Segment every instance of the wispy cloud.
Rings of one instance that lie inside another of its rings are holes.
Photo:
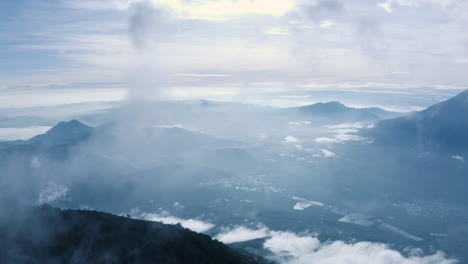
[[[464,157],[458,155],[455,155],[451,156],[452,158],[461,162],[464,163],[465,161]]]
[[[206,232],[214,227],[215,225],[211,223],[196,219],[184,219],[172,216],[167,211],[163,211],[159,213],[150,213],[142,212],[137,209],[133,209],[131,213],[132,217],[145,220],[159,222],[167,224],[179,224],[186,228],[196,232],[200,232],[201,233]]]
[[[172,74],[172,76],[190,77],[232,77],[232,75],[228,74],[212,74],[206,73],[202,74],[198,73],[179,73],[177,74]]]
[[[224,243],[231,243],[248,241],[261,238],[265,238],[265,237],[269,236],[269,230],[265,227],[260,227],[256,229],[252,229],[241,226],[239,226],[232,229],[225,229],[223,233],[218,234],[215,238]]]
[[[40,191],[37,203],[40,204],[50,203],[55,201],[67,198],[68,191],[69,191],[68,187],[61,184],[59,184],[55,182],[50,182],[44,189]]]
[[[324,157],[327,158],[331,158],[338,157],[337,155],[329,150],[325,149],[321,149],[321,151]]]
[[[297,138],[289,135],[285,137],[283,141],[285,143],[298,143],[301,141]]]
[[[358,135],[359,129],[364,128],[373,128],[373,123],[366,124],[362,123],[347,123],[349,124],[344,124],[329,126],[326,127],[332,135],[328,137],[319,137],[314,139],[315,142],[319,144],[328,145],[336,143],[342,143],[350,141],[357,141],[371,143],[372,141],[371,139]]]
[[[214,93],[221,84],[240,87],[247,83],[262,82],[276,82],[285,87],[307,89],[307,84],[318,80],[320,84],[333,80],[334,86],[365,79],[371,84],[379,83],[410,88],[440,84],[461,85],[468,81],[465,73],[468,65],[456,63],[467,59],[465,40],[461,38],[467,26],[464,22],[467,4],[462,1],[446,0],[390,0],[373,3],[361,1],[316,0],[298,1],[281,0],[241,1],[149,1],[106,0],[102,1],[51,1],[43,2],[26,0],[14,16],[7,16],[9,27],[3,27],[0,32],[3,39],[8,39],[0,54],[8,64],[0,75],[1,86],[10,86],[55,83],[104,82],[125,82],[130,70],[139,61],[144,61],[139,69],[144,68],[162,84],[175,85],[167,76],[180,77],[175,83],[194,83],[210,88]],[[394,12],[386,16],[375,16],[379,12],[415,7],[423,9],[429,16],[416,11],[411,17],[402,12]],[[149,50],[136,56],[133,47],[146,44]],[[377,90],[388,91],[391,87],[380,86]],[[427,67],[411,67],[415,63],[427,65]],[[432,34],[439,37],[429,39]]]

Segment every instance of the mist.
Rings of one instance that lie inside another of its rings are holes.
[[[463,76],[453,83],[448,80],[453,73],[440,73],[441,82],[428,87],[423,84],[437,78],[429,68],[437,70],[445,64],[430,64],[423,53],[393,57],[403,49],[400,41],[417,41],[402,33],[395,38],[392,26],[397,26],[389,16],[405,8],[443,8],[443,12],[462,12],[463,6],[450,2],[400,1],[387,1],[371,6],[332,0],[306,1],[296,4],[285,1],[275,9],[258,9],[255,2],[208,1],[204,2],[181,1],[177,4],[146,0],[101,6],[76,4],[66,8],[80,13],[90,9],[101,14],[117,15],[125,27],[112,28],[112,34],[125,34],[125,45],[119,44],[119,65],[105,69],[119,74],[119,93],[106,86],[100,97],[84,96],[67,101],[63,95],[0,110],[0,211],[13,213],[10,217],[0,217],[0,231],[11,227],[25,231],[11,221],[28,222],[37,214],[59,220],[59,230],[68,230],[66,213],[92,215],[95,210],[123,217],[125,223],[137,220],[166,224],[204,234],[227,245],[274,263],[294,264],[309,263],[385,263],[452,264],[467,262],[468,207],[465,192],[468,154],[467,131],[468,92],[462,90]],[[44,222],[29,222],[28,229],[35,230],[27,240],[36,246],[56,236],[39,230]],[[43,94],[41,88],[22,88],[18,94]],[[28,254],[9,252],[13,259],[28,261]],[[48,89],[72,89],[65,85],[40,84]],[[86,82],[82,94],[96,84]],[[76,259],[92,253],[76,252]],[[242,5],[231,10],[222,5]],[[166,235],[164,241],[182,237]],[[413,64],[433,65],[415,69]],[[226,100],[207,100],[209,96]],[[386,16],[377,15],[376,10],[384,12]]]

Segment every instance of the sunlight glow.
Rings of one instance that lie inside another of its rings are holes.
[[[294,7],[296,1],[292,0],[258,0],[254,1],[250,0],[240,0],[236,1],[228,0],[196,0],[192,1],[176,0],[152,0],[156,4],[160,4],[168,6],[193,19],[214,20],[225,20],[237,18],[244,15],[253,14],[260,14],[278,16],[283,15]]]

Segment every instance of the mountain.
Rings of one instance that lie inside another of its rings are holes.
[[[395,118],[404,115],[404,113],[391,111],[388,111],[381,108],[375,107],[371,107],[369,108],[358,108],[358,110],[369,112],[375,115],[376,115],[381,119],[386,119]]]
[[[129,124],[124,122],[122,123],[113,123],[103,126],[97,127],[93,137],[104,149],[122,145],[122,141],[126,143],[126,151],[134,149],[141,154],[152,156],[158,154],[170,155],[176,153],[190,152],[192,151],[197,152],[225,147],[239,146],[240,142],[215,137],[208,134],[195,131],[175,125],[150,126],[138,124]],[[133,138],[133,140],[127,142],[127,138]]]
[[[29,140],[30,142],[48,146],[53,145],[57,145],[72,144],[83,141],[89,138],[93,131],[93,128],[84,124],[77,120],[73,120],[66,122],[61,122],[56,125],[49,130],[44,134],[36,136]]]
[[[116,143],[112,139],[119,136],[124,137],[127,135],[138,136],[143,141],[146,146],[151,147],[157,146],[159,148],[186,149],[190,147],[203,148],[203,147],[214,148],[224,146],[230,146],[238,144],[238,142],[216,138],[206,134],[178,127],[133,127],[126,126],[125,130],[120,129],[119,124],[108,124],[95,128],[86,125],[77,120],[72,120],[67,122],[61,122],[57,124],[45,133],[34,137],[28,140],[20,140],[0,143],[0,149],[4,146],[15,147],[18,149],[31,149],[29,148],[39,149],[59,147],[70,147],[86,141],[92,136],[98,139],[102,142],[106,141],[112,144]]]
[[[466,165],[465,160],[468,156],[468,90],[447,100],[432,106],[422,111],[413,113],[403,117],[375,122],[373,128],[364,128],[359,132],[360,136],[371,138],[374,143],[357,146],[351,146],[347,155],[354,158],[349,164],[342,167],[342,173],[350,174],[353,168],[359,168],[354,172],[362,177],[361,182],[366,183],[377,193],[386,193],[390,196],[401,196],[407,199],[431,201],[441,201],[451,204],[466,204],[468,200],[466,193],[468,167]],[[353,178],[354,185],[358,182],[357,178]]]
[[[377,122],[375,128],[363,132],[375,138],[376,143],[407,144],[414,146],[422,146],[428,148],[441,149],[439,148],[465,150],[468,145],[468,90],[465,91],[448,100],[432,106],[425,110],[408,115],[403,117]]]
[[[89,139],[96,129],[92,128],[76,120],[72,120],[67,122],[60,122],[45,133],[34,137],[28,140],[20,140],[4,142],[0,142],[0,157],[9,157],[15,154],[20,154],[22,155],[27,154],[36,155],[40,154],[52,158],[62,159],[67,157],[67,155],[71,148]]]
[[[284,110],[288,113],[297,114],[302,115],[306,117],[314,117],[319,118],[332,119],[339,122],[348,122],[371,121],[393,117],[401,115],[401,113],[394,112],[390,112],[377,107],[369,108],[354,108],[348,107],[339,102],[328,102],[324,103],[320,102],[322,103],[318,103],[306,106],[287,108]]]
[[[339,102],[333,101],[335,102],[326,102],[324,103],[322,102],[306,106],[296,107],[294,108],[302,112],[306,113],[310,113],[317,114],[317,113],[324,114],[343,112],[351,108],[349,108]]]
[[[8,204],[2,206],[2,215],[0,219],[0,263],[151,263],[169,263],[173,264],[198,263],[224,263],[229,264],[244,263],[248,264],[265,263],[267,261],[236,251],[206,235],[196,233],[177,225],[168,225],[156,222],[142,221],[95,211],[71,210],[55,209],[47,205],[31,208]]]

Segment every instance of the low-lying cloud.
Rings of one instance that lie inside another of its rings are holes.
[[[262,246],[273,253],[272,259],[285,264],[308,264],[312,263],[329,264],[360,264],[364,263],[383,264],[454,264],[459,262],[457,260],[447,258],[443,252],[436,252],[430,255],[424,255],[423,251],[419,249],[408,249],[406,256],[396,250],[392,249],[387,244],[368,242],[347,243],[343,241],[325,242],[321,242],[315,235],[307,233],[299,234],[292,232],[273,231],[264,226],[254,229],[238,226],[232,229],[228,229],[216,236],[217,239],[225,243],[243,242],[256,239],[266,238]]]
[[[308,264],[312,263],[329,264],[360,264],[364,263],[385,264],[453,264],[458,262],[452,259],[447,259],[443,253],[439,252],[432,255],[423,256],[420,250],[415,250],[407,256],[404,256],[399,252],[390,248],[384,244],[368,242],[361,242],[349,244],[342,241],[337,241],[330,243],[323,243],[318,239],[309,235],[299,235],[289,232],[273,232],[271,237],[265,241],[264,247],[276,254],[278,258],[282,259],[282,263],[293,264]]]
[[[356,134],[360,129],[365,128],[371,128],[375,125],[372,124],[356,123],[348,123],[344,124],[329,126],[326,127],[333,135],[325,137],[319,137],[314,139],[315,143],[327,145],[338,143],[342,143],[350,141],[358,141],[370,143],[373,141],[370,139]]]
[[[269,230],[265,227],[261,227],[257,229],[252,229],[241,226],[239,226],[232,229],[225,229],[223,233],[218,234],[215,238],[220,241],[224,243],[230,243],[243,242],[252,240],[257,239],[264,238],[269,236]]]
[[[44,204],[63,199],[66,199],[69,190],[66,186],[54,182],[50,182],[39,194],[39,196],[37,202],[39,204]]]
[[[162,211],[161,213],[149,213],[141,212],[137,209],[133,209],[131,213],[132,217],[144,220],[160,222],[166,224],[179,224],[184,227],[193,231],[200,233],[206,232],[214,227],[215,225],[211,223],[196,219],[184,219],[172,216],[166,211]]]

